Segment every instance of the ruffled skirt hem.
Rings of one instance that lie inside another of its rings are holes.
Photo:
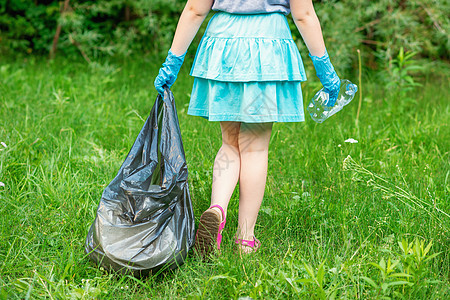
[[[245,115],[235,114],[211,114],[207,111],[200,111],[192,110],[187,113],[188,115],[197,116],[201,117],[209,121],[228,121],[250,123],[262,123],[271,122],[275,123],[284,122],[301,122],[305,121],[304,115],[263,115],[255,117],[255,116],[250,117]]]
[[[301,57],[295,42],[291,39],[240,38],[220,38],[205,36],[202,40],[197,51],[197,55],[190,73],[191,76],[221,81],[245,82],[254,81],[306,81],[306,76]]]
[[[214,15],[210,21],[199,45],[190,74],[191,76],[220,81],[242,82],[259,81],[306,81],[306,76],[301,56],[293,39],[285,15],[278,13],[255,15],[238,15],[219,12]]]
[[[199,116],[212,121],[236,121],[250,123],[273,122],[302,122],[305,120],[304,116],[301,85],[299,81],[252,82],[227,82],[217,81],[200,78],[195,78],[187,113],[188,115]]]

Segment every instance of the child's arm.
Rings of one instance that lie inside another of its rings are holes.
[[[193,39],[197,33],[200,27],[210,10],[213,4],[213,0],[188,0],[188,1],[180,17],[175,33],[172,45],[170,50],[176,55],[180,55],[184,54],[187,50]]]
[[[164,86],[171,87],[175,81],[182,64],[188,48],[210,10],[213,4],[213,0],[188,0],[188,1],[180,17],[171,47],[168,53],[168,55],[154,82],[155,87],[160,94],[164,95]]]
[[[311,0],[291,0],[290,5],[291,13],[294,21],[311,55],[316,56],[323,56],[325,53],[325,46],[322,34],[320,23],[316,14]]]
[[[313,7],[312,0],[291,0],[290,3],[291,13],[295,23],[304,41],[310,52],[310,56],[313,62],[317,75],[325,90],[329,95],[329,100],[327,103],[328,106],[333,106],[337,99],[340,88],[340,80],[331,63],[327,52],[325,46],[319,21]]]

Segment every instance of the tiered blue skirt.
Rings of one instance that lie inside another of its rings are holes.
[[[230,14],[223,12],[218,12],[211,19],[198,48],[190,74],[195,77],[188,110],[189,115],[200,116],[212,121],[237,121],[250,123],[271,122],[299,122],[304,121],[304,116],[301,86],[301,81],[305,81],[306,77],[301,57],[297,47],[293,39],[285,16],[280,13],[246,15]]]

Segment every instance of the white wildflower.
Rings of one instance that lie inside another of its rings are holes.
[[[2,142],[0,143],[4,148],[8,148],[7,147],[6,143]]]
[[[5,184],[2,182],[0,182],[0,187],[5,187]]]
[[[306,192],[303,192],[302,195],[303,198],[307,198],[311,196],[310,193]]]
[[[346,140],[343,142],[350,143],[358,143],[358,141],[352,138],[350,138]]]
[[[329,269],[329,272],[334,274],[338,274],[338,272],[337,268],[334,267],[334,268]]]

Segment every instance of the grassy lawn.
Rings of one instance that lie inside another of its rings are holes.
[[[232,197],[225,228],[222,255],[205,264],[192,255],[180,269],[143,279],[110,274],[90,263],[84,252],[84,242],[103,190],[115,175],[150,111],[156,96],[153,80],[162,61],[144,57],[124,62],[86,65],[84,61],[72,62],[61,60],[50,63],[35,59],[8,61],[3,58],[0,64],[0,143],[0,208],[0,299],[122,298],[126,299],[209,298],[213,299],[332,298],[380,299],[384,296],[409,299],[449,299],[450,247],[449,87],[448,76],[427,76],[422,87],[406,92],[388,92],[383,83],[367,75],[363,76],[363,99],[359,122],[355,122],[359,96],[344,110],[322,124],[316,124],[308,117],[304,123],[276,123],[273,128],[269,156],[269,168],[265,196],[255,231],[263,246],[255,256],[242,258],[236,254],[233,239],[237,223],[238,187]],[[221,144],[219,124],[186,114],[193,80],[188,74],[191,63],[186,63],[173,88],[189,170],[189,182],[196,220],[209,205],[214,157]],[[305,105],[318,87],[318,81],[311,73],[303,91]],[[359,143],[345,143],[351,137]]]

